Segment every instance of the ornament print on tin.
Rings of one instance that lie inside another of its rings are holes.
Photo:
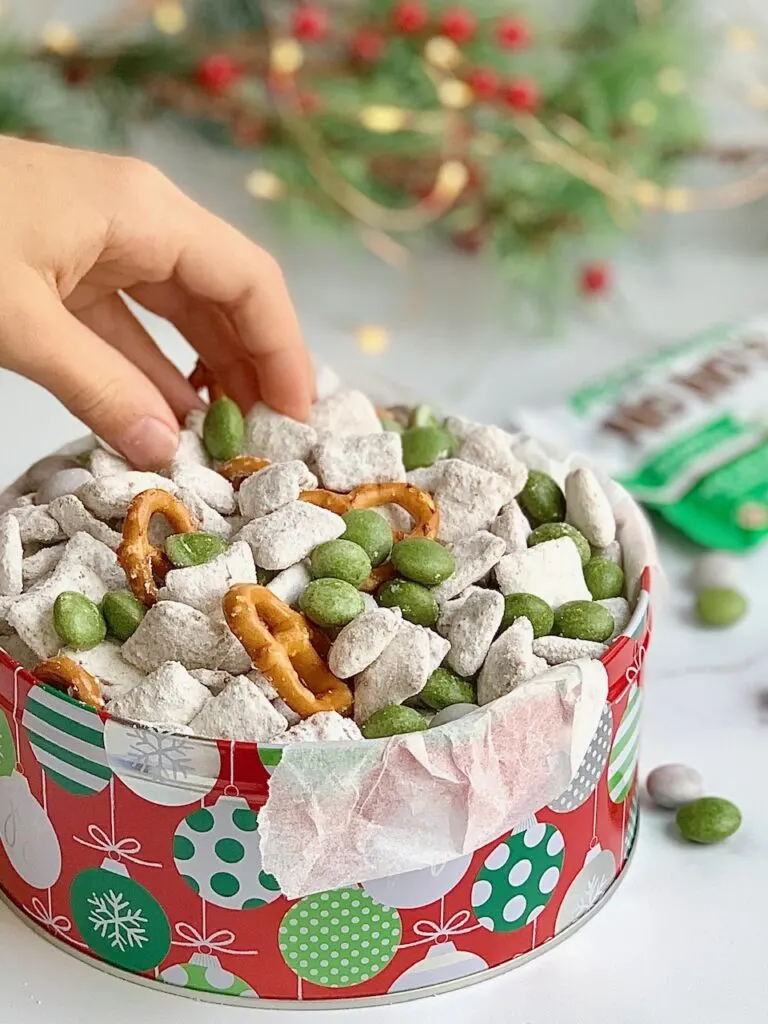
[[[476,954],[459,950],[452,941],[445,941],[436,944],[429,949],[422,960],[411,966],[398,977],[389,988],[390,993],[400,992],[439,985],[476,974],[488,969],[488,964],[483,958]]]
[[[370,881],[363,883],[364,890],[378,902],[386,906],[404,909],[425,907],[446,895],[458,885],[468,869],[472,859],[471,855],[434,866]]]
[[[225,970],[216,956],[208,954],[195,953],[187,963],[174,965],[164,970],[160,975],[161,980],[171,985],[196,991],[222,995],[249,998],[258,998],[257,993],[241,978]]]
[[[16,765],[17,755],[11,727],[4,711],[0,708],[0,778],[7,777],[13,773]]]
[[[549,806],[552,811],[559,813],[566,813],[576,809],[586,802],[596,788],[602,775],[609,755],[613,723],[610,705],[606,704],[604,708],[595,733],[584,757],[575,775],[567,789]]]
[[[45,809],[40,805],[31,792],[26,777],[17,773],[7,777],[0,777],[0,841],[12,867],[19,877],[31,887],[39,890],[48,889],[56,883],[61,873],[62,865],[62,854],[59,839]]]
[[[567,890],[559,909],[555,927],[556,934],[562,931],[592,909],[611,885],[616,875],[616,865],[613,853],[609,850],[602,850],[599,844],[588,851],[582,868]]]
[[[638,760],[640,713],[642,700],[641,691],[637,685],[633,685],[630,690],[625,711],[622,716],[612,747],[608,769],[608,785],[609,797],[613,803],[620,804],[628,798],[634,779]]]

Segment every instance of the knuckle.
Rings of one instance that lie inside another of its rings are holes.
[[[116,172],[119,187],[127,193],[142,196],[166,189],[169,184],[168,180],[162,172],[151,163],[135,157],[121,157],[116,159],[118,164]]]

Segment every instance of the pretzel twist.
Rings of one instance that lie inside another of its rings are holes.
[[[225,396],[224,390],[208,367],[199,358],[196,364],[188,379],[195,391],[207,390],[210,403]]]
[[[148,533],[151,520],[154,514],[162,514],[168,521],[176,533],[197,533],[198,525],[191,511],[178,499],[163,489],[153,488],[142,492],[133,499],[126,515],[123,528],[123,538],[117,550],[117,558],[125,573],[130,587],[137,599],[147,606],[153,606],[157,601],[157,590],[155,578],[163,579],[172,566],[167,556],[162,550],[150,543]]]
[[[314,631],[302,614],[293,610],[265,587],[249,583],[233,586],[224,597],[223,610],[229,627],[248,653],[254,666],[270,679],[283,700],[303,718],[325,711],[349,712],[353,700],[352,693],[347,685],[330,672],[313,642]]]
[[[104,705],[100,683],[85,668],[70,658],[63,656],[58,656],[39,663],[32,672],[38,680],[53,686],[96,710],[102,709]]]
[[[218,469],[219,474],[232,483],[233,488],[237,491],[248,476],[270,465],[270,460],[264,459],[254,455],[240,455],[234,457],[221,465]]]

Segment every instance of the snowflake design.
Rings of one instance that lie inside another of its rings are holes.
[[[92,909],[87,919],[98,935],[110,941],[112,948],[123,952],[129,948],[141,948],[148,943],[149,937],[144,926],[149,922],[140,909],[133,909],[122,893],[110,889],[104,894],[92,893],[87,902]]]
[[[594,906],[610,884],[611,878],[607,875],[602,874],[590,877],[586,886],[581,895],[577,905],[577,910],[574,920],[587,913]]]
[[[128,757],[131,768],[138,773],[149,778],[176,781],[187,778],[193,767],[191,757],[192,745],[182,737],[157,733],[147,730],[137,730],[134,734],[134,740],[128,751]]]

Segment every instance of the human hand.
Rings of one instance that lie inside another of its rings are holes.
[[[165,466],[176,448],[179,420],[200,402],[192,386],[163,354],[126,305],[120,291],[174,324],[194,347],[227,393],[245,409],[259,399],[299,420],[306,417],[314,388],[310,363],[280,269],[271,256],[174,187],[158,170],[140,161],[0,137],[0,365],[37,382],[58,397],[80,419],[140,469]]]

